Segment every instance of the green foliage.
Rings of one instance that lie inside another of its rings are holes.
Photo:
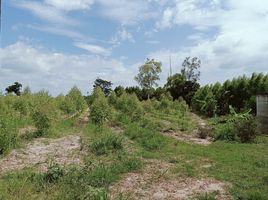
[[[118,136],[114,135],[110,133],[108,134],[104,134],[99,137],[92,142],[90,146],[91,151],[95,153],[96,155],[100,155],[108,153],[110,151],[114,151],[121,150],[123,147],[122,142],[122,138]]]
[[[159,77],[160,72],[161,74],[162,68],[161,70],[162,63],[154,60],[155,59],[147,59],[147,60],[144,65],[143,65],[139,68],[139,72],[135,78],[135,79],[139,84],[142,88],[149,89],[153,88],[153,86],[157,86],[157,82],[160,78]],[[149,100],[150,93],[149,91],[148,94],[148,98]]]
[[[101,90],[102,90],[105,95],[105,96],[109,96],[112,90],[111,87],[112,87],[112,83],[109,81],[104,80],[99,78],[98,77],[95,81],[93,86],[95,90],[98,86]]]
[[[191,59],[190,57],[186,57],[182,64],[183,69],[182,67],[181,73],[186,79],[188,81],[197,82],[199,79],[200,75],[200,71],[198,70],[201,66],[201,60],[196,57],[194,57]]]
[[[79,87],[74,86],[69,92],[66,97],[70,101],[74,104],[75,110],[76,111],[81,113],[82,112],[86,109],[87,105],[85,100],[81,92],[78,88]]]
[[[124,133],[127,136],[131,139],[137,141],[141,146],[147,150],[151,151],[152,150],[158,150],[162,148],[166,143],[166,139],[165,137],[154,130],[149,129],[140,127],[138,124],[133,123],[128,126]]]
[[[38,131],[38,136],[42,136],[44,134],[51,128],[52,124],[52,120],[49,115],[45,110],[46,109],[41,109],[43,110],[39,110],[35,112],[34,111],[33,118],[32,116],[35,125]]]
[[[0,155],[4,153],[10,149],[16,144],[17,138],[17,133],[16,126],[14,118],[10,115],[6,115],[4,116],[0,111]]]
[[[93,97],[93,102],[91,106],[90,107],[90,118],[93,123],[98,125],[101,126],[102,126],[109,117],[110,115],[111,117],[111,110],[107,100],[102,90],[98,87],[94,90]]]
[[[223,84],[217,83],[211,85],[207,85],[201,88],[196,92],[194,98],[193,96],[192,102],[194,109],[205,115],[211,116],[212,111],[216,109],[216,114],[223,115],[229,114],[229,106],[231,105],[236,111],[241,112],[244,110],[251,109],[251,111],[254,115],[256,112],[256,94],[266,92],[268,91],[268,75],[260,74],[253,73],[251,77],[242,76],[231,80],[226,80]]]
[[[58,102],[58,107],[66,114],[73,114],[77,112],[77,113],[81,113],[86,109],[87,105],[87,104],[80,90],[75,86],[69,91],[69,93],[65,96],[61,95],[56,98],[56,99]]]
[[[143,115],[143,108],[140,103],[136,95],[135,94],[131,94],[123,93],[119,98],[118,96],[115,107],[123,113],[127,115],[134,121],[139,120]]]
[[[8,94],[11,93],[13,93],[17,95],[18,96],[22,95],[21,94],[21,92],[22,84],[21,84],[17,82],[13,83],[15,84],[9,86],[5,89]]]
[[[54,164],[49,166],[47,171],[44,175],[44,180],[50,183],[52,183],[57,182],[62,176],[63,178],[64,172],[63,168],[59,165],[58,164]]]
[[[165,85],[165,89],[170,93],[174,100],[177,99],[179,99],[181,97],[186,101],[188,105],[190,105],[192,101],[192,99],[196,91],[199,89],[200,85],[196,82],[187,80],[186,77],[181,74],[177,73],[172,76],[169,77],[166,84]]]
[[[258,133],[257,123],[254,117],[250,114],[249,115],[250,110],[246,112],[242,113],[236,113],[233,107],[231,105],[230,107],[230,111],[231,115],[228,118],[225,124],[220,124],[216,126],[216,131],[215,138],[220,140],[237,141],[244,143],[252,142],[256,137]]]

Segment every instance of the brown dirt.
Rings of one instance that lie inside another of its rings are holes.
[[[126,174],[122,180],[110,187],[110,191],[109,195],[111,199],[116,199],[120,196],[128,199],[139,200],[182,200],[191,198],[198,194],[217,192],[217,199],[224,200],[228,200],[232,197],[224,191],[231,185],[226,183],[215,180],[211,178],[202,178],[200,179],[187,177],[185,178],[177,178],[169,172],[171,172],[174,165],[170,163],[166,163],[154,160],[150,163],[148,163],[142,172],[130,173]]]
[[[50,162],[52,161],[61,165],[80,164],[82,163],[81,140],[79,136],[68,136],[63,138],[55,139],[49,139],[41,138],[37,139],[32,143],[28,144],[25,148],[21,149],[14,150],[8,155],[0,160],[0,173],[6,172],[12,170],[19,170],[24,168],[29,167],[37,166],[39,170],[46,170]]]
[[[18,130],[18,134],[20,135],[24,135],[28,133],[31,133],[37,131],[37,128],[33,126],[29,126],[27,127],[21,128]]]
[[[191,144],[192,144],[192,143],[206,146],[211,144],[212,142],[211,138],[209,137],[205,138],[207,139],[203,139],[199,138],[196,134],[187,133],[183,133],[179,131],[173,132],[175,131],[171,131],[167,132],[163,132],[163,134],[168,136],[172,137],[177,140]]]

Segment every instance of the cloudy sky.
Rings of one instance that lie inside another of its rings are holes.
[[[181,64],[186,56],[198,57],[202,60],[201,75],[201,84],[213,83],[244,74],[249,75],[253,72],[259,72],[268,73],[268,0],[262,0],[126,0],[2,0],[0,66],[0,92],[15,81],[21,82],[24,86],[29,85],[34,92],[43,89],[48,90],[54,95],[65,93],[74,85],[80,87],[84,94],[91,90],[94,80],[98,77],[112,81],[114,86],[121,85],[127,86],[136,84],[133,78],[137,72],[139,66],[148,58],[154,58],[163,62],[160,86],[165,83],[169,70],[169,57],[171,56],[173,72],[180,72]]]

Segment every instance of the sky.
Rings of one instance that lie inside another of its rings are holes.
[[[170,56],[173,74],[180,72],[182,63],[185,57],[198,57],[201,61],[201,74],[200,81],[201,85],[219,82],[245,74],[249,76],[254,72],[268,73],[268,0],[262,0],[125,0],[2,0],[1,19],[0,77],[0,91],[4,91],[7,86],[18,80],[24,86],[28,86],[34,91],[47,90],[53,95],[66,94],[74,84],[79,87],[84,94],[91,91],[94,80],[98,77],[112,82],[114,87],[119,85],[128,86],[138,85],[134,79],[139,67],[150,57],[162,62],[162,70],[159,83],[160,87],[165,84],[169,71],[169,60]]]

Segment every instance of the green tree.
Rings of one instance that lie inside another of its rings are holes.
[[[9,86],[5,89],[7,93],[14,93],[18,96],[22,95],[21,94],[21,92],[22,84],[21,84],[18,82],[14,82],[14,84]]]
[[[153,60],[155,59],[148,59],[147,57],[147,61],[139,68],[139,72],[135,78],[135,79],[143,89],[147,89],[149,91],[155,86],[158,86],[157,81],[160,80],[159,74],[161,73],[162,69],[161,70],[162,64],[163,63]],[[147,97],[150,98],[150,91],[149,93],[148,91]]]
[[[106,98],[104,93],[100,87],[96,87],[94,90],[92,97],[93,97],[93,102],[90,108],[90,115],[89,117],[93,123],[99,126],[102,126],[105,122],[111,115],[111,111],[107,98]]]
[[[200,77],[200,73],[199,69],[201,66],[201,60],[196,57],[194,57],[191,59],[190,57],[186,57],[182,64],[182,67],[181,74],[185,77],[187,81],[197,82],[198,81]]]
[[[75,107],[75,110],[79,112],[83,112],[87,106],[86,102],[81,92],[77,86],[74,86],[69,92],[66,98],[69,99],[70,99],[71,103],[72,101]]]
[[[93,88],[94,86],[94,89],[98,87],[104,92],[105,96],[109,96],[111,94],[112,88],[111,90],[112,85],[113,84],[109,81],[103,79],[97,78],[94,83]]]

